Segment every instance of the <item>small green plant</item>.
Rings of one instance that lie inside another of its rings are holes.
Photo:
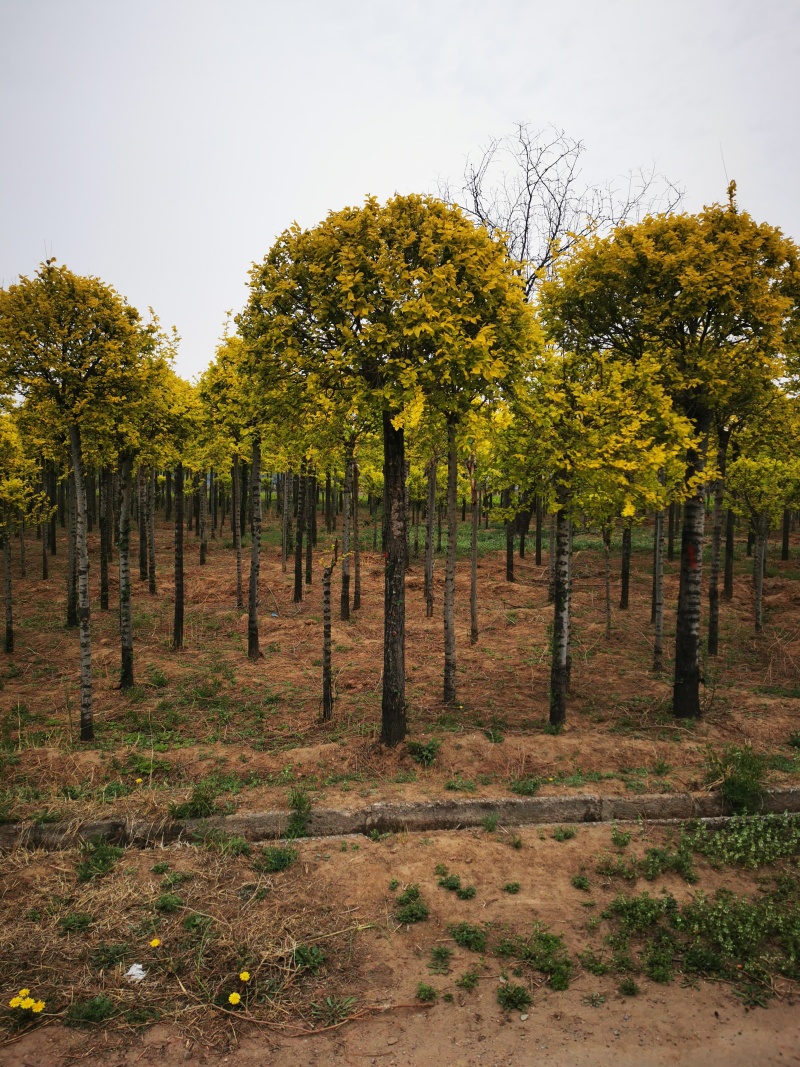
[[[111,1018],[115,1013],[114,1003],[106,996],[101,994],[86,1000],[73,1002],[67,1009],[65,1020],[65,1025],[73,1027],[80,1027],[97,1025]]]
[[[639,986],[632,977],[625,977],[619,984],[618,988],[621,995],[630,997],[638,995],[639,991]]]
[[[431,950],[431,959],[427,966],[431,973],[439,975],[445,975],[449,973],[452,950],[446,946],[442,945],[435,945]]]
[[[187,801],[179,804],[172,803],[169,810],[172,817],[178,819],[201,818],[208,818],[217,813],[218,807],[215,800],[216,794],[210,787],[203,785],[198,785],[193,788],[191,795]]]
[[[311,799],[306,789],[302,786],[295,786],[290,788],[288,796],[289,804],[292,813],[289,820],[285,836],[289,841],[305,835],[312,808]]]
[[[192,912],[185,917],[183,921],[183,928],[189,935],[198,936],[205,934],[212,922],[210,917],[200,913]]]
[[[407,749],[412,759],[421,766],[428,767],[432,766],[436,759],[441,744],[438,740],[432,739],[426,742],[416,741],[407,741]]]
[[[476,787],[473,781],[463,778],[459,773],[454,778],[450,779],[445,782],[445,790],[472,793],[476,792]]]
[[[637,868],[635,862],[627,862],[624,857],[620,855],[612,857],[610,853],[607,852],[597,861],[595,869],[597,874],[608,877],[618,877],[627,880],[635,880],[637,876]]]
[[[611,840],[614,847],[622,849],[628,846],[632,836],[632,832],[620,830],[616,824],[612,824],[611,833]]]
[[[583,999],[585,1004],[596,1008],[601,1006],[605,1001],[605,996],[598,992],[593,992],[586,995]]]
[[[706,760],[706,780],[708,785],[719,787],[721,793],[735,814],[752,814],[759,811],[765,791],[766,761],[763,755],[755,752],[749,743],[742,746],[726,745],[718,752],[708,748]]]
[[[558,826],[553,831],[553,838],[560,843],[571,839],[575,837],[578,831],[573,827],[566,827]]]
[[[400,883],[397,878],[393,878],[389,883],[388,887],[391,892],[395,892],[398,888]]]
[[[590,892],[590,882],[587,876],[581,874],[571,877],[571,883],[574,888],[586,892]]]
[[[516,850],[520,850],[523,846],[522,839],[516,834],[510,834],[507,840],[507,842],[510,846]]]
[[[457,897],[462,900],[468,900],[474,898],[476,894],[476,889],[474,885],[470,885],[457,888],[455,892]]]
[[[499,824],[499,819],[497,815],[493,813],[490,813],[483,817],[481,824],[484,831],[488,833],[492,833],[496,831]]]
[[[402,924],[409,924],[426,920],[429,915],[429,909],[421,899],[419,886],[413,883],[406,886],[405,890],[396,900],[395,919]]]
[[[484,730],[485,737],[492,743],[502,743],[504,740],[504,736],[500,730],[491,727]]]
[[[584,969],[597,976],[601,976],[607,973],[610,969],[610,965],[590,947],[577,955]]]
[[[250,855],[253,847],[240,835],[234,835],[218,829],[214,828],[193,835],[193,839],[203,846],[222,855],[233,856]]]
[[[488,938],[487,932],[484,928],[464,922],[448,926],[448,931],[457,945],[472,951],[481,953],[485,951]]]
[[[77,867],[77,877],[80,882],[86,882],[110,872],[119,858],[124,854],[124,849],[113,845],[101,839],[101,840],[86,842],[81,850],[82,858]]]
[[[165,861],[160,861],[151,867],[151,872],[157,875],[162,875],[166,873],[170,870],[170,864]]]
[[[264,873],[275,873],[285,870],[293,864],[297,858],[297,850],[289,846],[265,846],[259,855],[253,858],[252,865],[254,870]]]
[[[438,885],[450,891],[456,891],[461,888],[460,876],[452,874],[446,874],[446,867],[443,874],[438,880]]]
[[[89,953],[89,958],[91,966],[99,970],[107,970],[112,967],[123,962],[129,952],[129,943],[125,942],[114,944],[107,944],[102,940],[99,945]]]
[[[537,777],[525,777],[512,780],[509,787],[513,793],[523,796],[533,796],[538,792],[541,786],[541,778]]]
[[[158,897],[155,903],[156,910],[166,914],[172,913],[184,906],[184,902],[180,896],[176,894],[167,892]]]
[[[73,933],[85,932],[89,927],[93,921],[93,916],[87,913],[80,913],[74,912],[64,916],[59,920],[58,925],[62,935],[67,935]]]
[[[326,955],[324,951],[317,946],[313,945],[298,944],[293,951],[293,959],[298,971],[307,971],[316,976],[320,969],[324,964],[326,960]]]
[[[505,983],[497,987],[496,993],[498,1002],[503,1009],[507,1011],[517,1010],[518,1011],[524,1011],[531,1003],[531,997],[528,991],[524,986],[511,983]]]
[[[800,731],[795,731],[789,734],[787,744],[790,746],[797,749],[800,749]]]
[[[472,991],[477,987],[479,980],[478,971],[470,969],[463,973],[455,982],[456,986],[466,991]]]
[[[431,986],[421,981],[418,985],[416,995],[417,999],[423,1002],[431,1002],[438,998],[438,991]]]
[[[509,894],[514,895],[518,894],[521,888],[520,883],[516,882],[509,882],[502,887],[503,891]]]
[[[346,997],[339,997],[335,995],[331,995],[318,1002],[313,1002],[311,1006],[311,1014],[313,1018],[328,1027],[344,1021],[351,1016],[357,1002],[357,998],[352,996]]]

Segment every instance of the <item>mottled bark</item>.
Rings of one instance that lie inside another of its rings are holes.
[[[259,657],[258,591],[260,570],[261,527],[262,519],[260,485],[261,462],[260,441],[257,436],[253,438],[250,471],[250,509],[251,551],[248,608],[248,658],[255,661]]]
[[[121,653],[120,688],[125,689],[134,686],[134,662],[132,628],[132,595],[130,565],[130,543],[132,488],[132,459],[123,457],[120,465],[119,486],[119,515],[117,548],[118,552],[119,582],[119,616]]]
[[[180,461],[175,468],[175,534],[174,557],[174,615],[172,648],[177,651],[183,647],[184,627],[184,475],[183,466]]]
[[[360,471],[358,462],[354,462],[353,469],[353,546],[354,578],[353,611],[361,609],[362,586],[361,577],[361,557],[359,523],[359,475]]]
[[[110,472],[107,467],[102,467],[99,474],[99,496],[100,570],[100,606],[103,611],[109,610],[109,567],[111,543],[109,523],[110,502],[109,498],[110,486]]]
[[[621,582],[620,601],[619,606],[621,610],[627,610],[629,606],[630,573],[632,532],[630,523],[627,521],[623,527],[622,536],[621,567]]]
[[[155,470],[150,470],[148,474],[147,481],[146,504],[148,561],[148,593],[152,596],[156,595],[157,590],[156,579],[155,517],[156,475]]]
[[[207,474],[204,470],[200,475],[199,490],[199,504],[198,529],[200,542],[199,553],[199,565],[204,566],[207,560],[208,541],[207,532],[208,507],[207,484]]]
[[[680,583],[676,625],[675,668],[673,695],[673,714],[678,718],[697,718],[701,715],[700,700],[700,636],[703,550],[705,509],[704,499],[701,490],[694,490],[684,503],[680,566]],[[705,451],[690,449],[687,456],[686,484],[702,472],[705,465]]]
[[[10,544],[10,536],[6,528],[3,537],[4,581],[5,627],[4,652],[11,655],[14,651],[13,607],[12,594],[11,557]]]
[[[674,502],[669,504],[668,513],[668,525],[667,548],[667,560],[671,563],[674,559],[674,537],[676,521],[676,513],[678,505]]]
[[[435,561],[434,544],[434,531],[436,511],[437,479],[438,456],[435,452],[429,461],[426,469],[427,481],[426,528],[424,575],[424,594],[426,606],[426,617],[431,618],[434,613],[434,565]]]
[[[68,477],[68,490],[66,496],[66,513],[68,546],[67,565],[67,628],[74,628],[79,626],[77,567],[77,524],[74,474],[70,473]]]
[[[315,527],[316,502],[317,490],[316,478],[314,474],[308,474],[306,501],[306,532],[305,555],[305,586],[311,586],[313,577],[313,547],[315,543],[314,533]]]
[[[717,656],[719,643],[719,581],[722,546],[724,482],[726,466],[727,450],[730,434],[730,430],[722,430],[719,435],[717,457],[718,477],[713,486],[713,497],[714,501],[712,527],[711,557],[709,572],[709,611],[708,634],[708,656]]]
[[[479,499],[477,481],[475,476],[476,464],[476,459],[473,453],[469,462],[469,470],[471,497],[470,561],[470,645],[476,645],[479,635],[477,604],[477,541],[479,517]]]
[[[455,703],[457,698],[456,683],[455,598],[455,582],[458,520],[457,497],[457,462],[456,423],[449,420],[447,424],[448,466],[447,493],[447,543],[443,600],[444,644],[444,673],[443,698],[445,703]]]
[[[562,499],[558,511],[554,517],[555,528],[554,549],[553,553],[555,578],[554,585],[554,618],[552,644],[549,720],[551,725],[560,726],[566,720],[566,703],[569,690],[570,602],[570,552],[571,548],[570,525],[565,506],[566,501]]]
[[[137,516],[138,532],[139,574],[140,581],[146,582],[148,578],[147,522],[147,506],[146,502],[147,488],[147,472],[141,465],[137,471]]]
[[[347,441],[345,447],[345,471],[343,491],[342,520],[342,549],[341,572],[340,617],[344,622],[350,619],[351,542],[351,507],[352,485],[353,441]]]
[[[555,514],[551,514],[549,524],[549,533],[548,554],[549,558],[548,567],[548,602],[553,603],[555,598],[556,576],[556,548],[557,526],[557,519]]]
[[[405,673],[405,545],[406,539],[405,516],[405,453],[403,428],[394,428],[391,412],[383,411],[384,479],[387,520],[384,525],[386,537],[384,600],[384,652],[381,741],[392,747],[402,741],[406,734]]]
[[[243,594],[242,563],[242,533],[240,521],[242,489],[241,472],[241,465],[239,456],[235,453],[233,458],[232,471],[232,497],[231,520],[236,562],[236,586],[237,610],[242,611],[244,607]]]
[[[301,603],[303,598],[303,542],[305,531],[305,497],[307,486],[306,464],[303,460],[299,476],[298,489],[295,546],[294,575],[294,588],[293,599],[294,603]]]
[[[80,741],[94,740],[91,658],[90,605],[89,588],[89,561],[86,520],[87,504],[80,431],[74,423],[70,428],[70,447],[73,471],[75,506],[75,534],[78,580],[78,612],[80,632],[80,666],[81,688]]]

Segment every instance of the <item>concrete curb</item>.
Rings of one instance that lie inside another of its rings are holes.
[[[453,799],[405,804],[381,802],[353,810],[314,809],[306,824],[306,837],[322,837],[386,832],[458,829],[479,826],[487,816],[496,816],[501,826],[646,820],[664,822],[725,817],[730,814],[719,794],[681,793],[625,797],[588,794],[560,797]],[[291,813],[275,811],[175,821],[166,815],[161,821],[114,819],[45,825],[29,822],[0,824],[0,851],[18,847],[57,850],[100,837],[113,842],[147,848],[179,840],[191,840],[211,830],[242,836],[251,843],[279,839],[286,831]],[[762,801],[762,813],[800,813],[800,786],[770,789]]]

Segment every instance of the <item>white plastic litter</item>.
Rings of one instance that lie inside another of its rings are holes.
[[[135,962],[126,973],[126,978],[131,982],[140,982],[145,978],[147,973],[141,964]]]

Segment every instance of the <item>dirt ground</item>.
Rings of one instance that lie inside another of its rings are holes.
[[[594,921],[627,883],[595,873],[595,861],[610,848],[610,826],[580,826],[572,839],[556,840],[552,827],[522,829],[513,848],[504,829],[387,835],[384,840],[328,839],[301,842],[298,862],[269,880],[273,899],[257,904],[253,930],[276,924],[279,911],[306,915],[308,936],[327,944],[325,930],[349,930],[319,974],[297,982],[304,990],[292,1013],[253,1011],[263,1025],[197,1007],[195,990],[175,959],[162,969],[139,950],[151,974],[136,991],[123,978],[125,963],[89,977],[86,946],[119,936],[158,890],[150,869],[156,859],[198,876],[181,890],[187,899],[179,914],[160,921],[161,952],[169,953],[181,934],[183,916],[201,907],[220,927],[218,954],[226,952],[224,925],[248,925],[238,889],[252,877],[247,857],[221,859],[185,845],[125,853],[124,869],[107,874],[103,900],[117,900],[114,915],[98,919],[97,930],[62,941],[62,952],[73,968],[73,989],[46,987],[58,975],[65,982],[64,961],[34,960],[48,939],[23,920],[22,905],[65,888],[77,856],[71,853],[32,853],[25,864],[18,855],[12,876],[5,879],[3,955],[15,964],[2,983],[12,989],[24,979],[55,1008],[86,990],[102,989],[121,1007],[154,997],[165,1008],[166,1018],[146,1031],[112,1019],[105,1030],[66,1030],[56,1020],[0,1048],[0,1064],[10,1067],[153,1064],[295,1065],[376,1064],[417,1067],[543,1063],[585,1065],[797,1064],[800,1060],[800,1018],[795,985],[777,978],[768,1007],[747,1007],[728,983],[698,980],[660,984],[639,976],[639,996],[622,996],[617,974],[593,975],[579,964],[577,954],[590,947],[603,954],[606,923]],[[529,930],[535,921],[562,935],[577,968],[568,990],[556,992],[534,971],[516,979],[508,960],[453,945],[448,926],[464,921],[489,928],[491,938]],[[714,870],[701,860],[697,887],[671,873],[634,887],[656,896],[666,889],[680,901],[725,886],[738,894],[758,892],[759,878],[742,870]],[[415,882],[431,911],[428,920],[404,926],[395,922],[395,878],[401,887]],[[330,997],[354,996],[351,1021],[330,1029],[310,1015],[308,1005]],[[504,978],[524,984],[533,997],[524,1011],[503,1011],[495,995]],[[438,885],[435,869],[440,863],[477,888],[474,899],[461,900]],[[668,839],[665,829],[633,825],[630,855]],[[450,944],[453,952],[446,975],[431,974],[428,964],[432,947]],[[433,1005],[421,1004],[416,995],[419,982],[429,983],[439,994]],[[571,876],[583,869],[591,881],[591,899],[571,885]],[[472,967],[479,975],[475,990],[460,989],[455,978]],[[90,897],[75,897],[64,907],[91,907]],[[265,971],[255,962],[252,983],[263,982]],[[9,934],[10,917],[20,916],[16,938]],[[517,881],[518,893],[504,892],[502,886]],[[182,973],[187,995],[174,983]],[[121,900],[123,885],[134,891]]]
[[[96,744],[77,745],[77,633],[64,630],[64,542],[42,582],[35,540],[28,539],[28,576],[22,579],[15,553],[16,653],[0,663],[0,818],[57,822],[108,815],[159,818],[202,787],[220,812],[289,808],[292,788],[305,788],[314,806],[353,807],[366,801],[505,796],[523,780],[533,780],[540,794],[637,793],[709,788],[709,752],[749,744],[765,758],[771,783],[798,783],[800,574],[795,541],[788,564],[769,556],[764,634],[752,633],[752,593],[743,541],[738,543],[735,598],[722,604],[721,655],[705,665],[704,716],[697,724],[674,722],[668,712],[678,563],[666,564],[666,668],[658,677],[651,672],[649,533],[635,534],[630,610],[619,611],[616,558],[612,637],[604,639],[600,542],[582,534],[576,539],[572,690],[566,728],[556,736],[547,727],[549,605],[546,566],[534,566],[532,546],[508,584],[497,530],[485,532],[479,567],[480,640],[470,647],[466,563],[459,563],[457,591],[458,706],[442,705],[441,559],[437,561],[436,616],[425,618],[420,560],[412,560],[407,586],[407,661],[410,739],[440,746],[430,767],[417,763],[406,744],[388,752],[376,743],[380,715],[382,560],[370,551],[363,555],[364,608],[332,629],[337,701],[333,724],[319,723],[322,623],[318,569],[301,605],[292,604],[292,575],[281,571],[274,528],[266,532],[261,573],[261,650],[257,664],[246,659],[246,616],[235,609],[235,571],[230,544],[217,538],[201,571],[193,535],[188,541],[186,649],[171,653],[171,529],[164,523],[157,528],[158,596],[137,581],[133,592],[137,688],[119,692],[114,570],[109,613],[93,604]],[[721,982],[661,985],[642,978],[639,996],[622,996],[618,976],[578,972],[568,990],[559,993],[526,974],[534,1004],[525,1012],[503,1012],[495,997],[505,964],[489,954],[480,965],[478,988],[468,993],[453,983],[472,955],[456,947],[451,975],[431,978],[426,962],[432,945],[450,942],[446,926],[461,919],[521,931],[537,920],[563,934],[571,955],[603,940],[589,923],[621,888],[614,880],[592,878],[595,909],[586,909],[569,879],[608,845],[609,826],[581,826],[575,839],[555,841],[549,828],[392,835],[383,840],[302,841],[294,867],[268,878],[266,901],[243,911],[254,876],[248,859],[186,844],[155,851],[131,850],[99,884],[75,885],[76,853],[15,852],[2,859],[0,930],[3,996],[37,983],[53,1011],[37,1029],[0,1046],[0,1064],[278,1064],[572,1064],[800,1064],[796,991],[784,982],[767,1008],[747,1007]],[[217,1012],[209,1023],[209,989],[190,984],[184,920],[209,915],[219,931],[203,962],[219,985],[241,957],[285,961],[286,945],[331,937],[332,950],[320,977],[288,982],[286,997],[259,1026]],[[118,966],[98,973],[87,961],[103,942],[144,943],[155,932],[182,945],[179,955],[150,968],[162,1019],[147,1030],[134,1018],[137,999]],[[69,1030],[59,1021],[70,1002],[102,989],[126,1014],[99,1029]],[[429,921],[397,928],[389,882],[418,883],[431,911]],[[162,886],[150,869],[161,857],[187,879],[174,917],[153,910]],[[327,1030],[307,1012],[328,997],[356,997],[353,1018]],[[758,893],[758,879],[703,867],[701,887]],[[476,885],[476,898],[462,902],[436,885],[435,865],[444,864]],[[60,937],[58,922],[81,909],[98,913],[89,931]],[[669,874],[648,891],[668,889],[681,899],[697,890]],[[441,994],[431,1007],[415,999],[419,982],[430,982]],[[93,556],[91,584],[98,595],[98,566]],[[517,881],[521,891],[511,896],[501,886]]]

